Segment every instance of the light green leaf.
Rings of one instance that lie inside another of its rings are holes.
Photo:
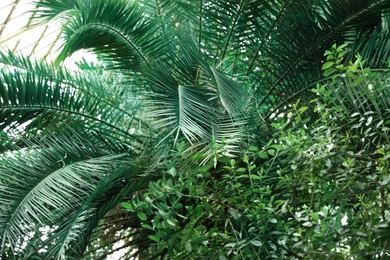
[[[185,247],[187,251],[188,252],[190,252],[188,253],[192,252],[192,247],[190,241],[188,241],[185,243]]]
[[[142,221],[146,221],[147,219],[146,213],[145,215],[143,212],[139,211],[137,213],[138,218]]]
[[[233,218],[237,220],[239,218],[239,214],[237,210],[233,208],[229,208],[229,212]]]
[[[323,70],[325,70],[333,66],[334,64],[334,62],[327,62],[323,64],[322,69]]]
[[[257,240],[251,240],[250,243],[255,246],[260,247],[264,244],[263,243]]]
[[[121,205],[122,206],[126,209],[132,210],[133,208],[132,204],[131,204],[127,202],[124,202],[120,203]]]
[[[363,232],[359,231],[358,232],[357,230],[356,235],[364,237],[367,237],[367,234]]]
[[[148,224],[141,224],[142,227],[146,229],[153,230],[154,230],[154,228]]]
[[[318,221],[319,220],[319,216],[318,213],[310,212],[309,215],[314,219],[312,220]]]
[[[324,72],[324,76],[327,77],[328,77],[333,74],[337,71],[335,68],[328,68],[330,69],[326,69]]]

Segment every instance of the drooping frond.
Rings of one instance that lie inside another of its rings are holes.
[[[46,138],[42,138],[34,142],[26,142],[26,147],[1,154],[0,178],[1,202],[0,224],[1,246],[3,252],[10,246],[15,257],[23,255],[37,254],[39,250],[49,246],[45,255],[60,259],[65,255],[76,256],[82,252],[80,241],[85,240],[84,247],[88,240],[88,235],[98,223],[94,219],[98,211],[100,217],[116,205],[120,193],[122,197],[134,191],[144,182],[137,177],[141,175],[138,167],[131,164],[131,159],[125,154],[111,155],[97,147],[92,143],[73,132],[69,134],[53,135],[48,133]],[[36,245],[36,247],[23,247],[23,242]],[[51,231],[43,231],[47,227]],[[43,234],[47,238],[42,240]],[[33,238],[29,234],[34,234]]]
[[[206,91],[205,87],[193,85],[182,85],[178,82],[166,70],[161,72],[154,71],[150,73],[150,79],[153,85],[154,84],[156,89],[153,93],[153,96],[150,105],[155,107],[152,116],[157,127],[170,129],[170,133],[166,137],[170,136],[177,140],[180,134],[184,134],[188,141],[194,142],[207,135],[210,118],[208,114],[214,109],[207,100]]]
[[[200,22],[198,26],[200,41],[199,39],[201,49],[215,61],[215,65],[222,66],[226,68],[231,67],[234,73],[244,73],[248,63],[248,59],[256,52],[256,46],[262,41],[263,31],[268,28],[272,18],[273,12],[279,8],[279,3],[264,1],[243,0],[241,1],[200,1],[202,13],[200,13]],[[258,16],[261,12],[261,17]]]
[[[174,139],[173,144],[184,138],[189,145],[188,150],[195,151],[205,146],[206,154],[210,154],[211,148],[208,144],[224,140],[231,145],[238,147],[243,144],[242,139],[248,136],[244,127],[247,117],[248,102],[251,98],[245,87],[222,72],[212,67],[202,58],[202,54],[198,52],[195,44],[190,38],[182,36],[179,41],[181,45],[176,58],[177,70],[171,71],[162,67],[157,69],[157,64],[151,69],[146,71],[146,75],[150,82],[151,88],[148,105],[153,124],[161,131],[161,142]],[[237,152],[237,149],[231,149],[229,153]]]
[[[63,27],[64,37],[66,43],[59,56],[58,60],[62,61],[69,56],[78,50],[83,49],[89,49],[100,54],[102,59],[107,59],[112,66],[117,69],[138,70],[143,66],[148,64],[157,57],[163,56],[167,48],[163,48],[163,42],[161,34],[157,31],[160,27],[153,14],[145,5],[133,3],[125,0],[115,1],[96,1],[86,0],[70,9],[62,10],[60,1],[46,1],[40,2],[40,5],[46,7],[40,11],[36,12],[38,17],[50,17],[61,14],[66,16],[66,26]]]
[[[44,64],[32,63],[11,55],[2,54],[3,69],[0,78],[0,114],[2,123],[0,129],[7,130],[8,135],[19,135],[21,131],[35,131],[49,127],[55,122],[59,124],[72,121],[72,124],[78,124],[85,128],[87,128],[108,140],[113,139],[121,139],[125,142],[132,140],[137,142],[134,134],[137,128],[139,134],[143,135],[143,130],[148,131],[146,126],[140,118],[141,107],[139,102],[135,100],[123,108],[123,99],[115,93],[111,93],[105,82],[99,78],[89,77],[73,74],[72,75]]]

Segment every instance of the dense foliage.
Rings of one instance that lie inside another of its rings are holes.
[[[0,55],[0,252],[3,259],[102,259],[119,250],[123,258],[164,259],[309,259],[388,258],[390,210],[387,206],[390,150],[388,137],[390,98],[388,77],[390,2],[383,0],[314,1],[210,0],[189,1],[177,0],[136,1],[126,0],[37,0],[36,23],[61,22],[65,43],[57,60],[52,64],[5,52]],[[81,61],[76,72],[62,67],[64,60],[83,49],[96,54],[98,62]]]
[[[174,162],[170,164],[162,179],[149,183],[149,190],[143,195],[143,199],[133,199],[132,204],[122,203],[125,208],[137,213],[143,227],[151,231],[149,238],[156,242],[157,252],[166,252],[173,258],[194,259],[357,259],[368,257],[385,259],[388,255],[388,225],[390,218],[388,186],[390,181],[389,168],[390,148],[388,144],[390,120],[384,119],[389,111],[376,111],[374,107],[389,106],[389,93],[387,83],[382,81],[383,75],[363,67],[364,63],[359,56],[356,61],[346,66],[340,64],[345,53],[343,45],[327,52],[328,63],[324,63],[325,75],[334,75],[311,90],[319,97],[312,100],[313,107],[302,105],[298,101],[272,120],[272,137],[269,143],[260,148],[252,146],[238,159],[229,159],[222,155],[217,158],[218,166],[209,165],[182,170]],[[362,103],[356,105],[357,98],[349,99],[347,95],[342,103],[337,98],[340,91],[361,95]],[[178,157],[182,157],[182,146],[178,146]],[[354,105],[354,109],[345,110],[345,105]],[[314,109],[314,117],[310,114],[309,109]],[[197,155],[188,159],[197,160]]]

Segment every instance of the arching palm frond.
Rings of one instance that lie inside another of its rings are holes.
[[[3,254],[7,247],[11,248],[12,254],[15,258],[27,257],[36,254],[40,250],[45,250],[45,255],[58,259],[66,254],[77,257],[86,245],[90,234],[100,218],[117,204],[120,199],[143,186],[144,180],[138,176],[142,173],[138,167],[130,163],[132,159],[126,154],[110,154],[109,150],[103,150],[97,147],[90,141],[72,131],[65,132],[62,128],[62,133],[53,135],[49,133],[41,134],[39,140],[26,141],[24,148],[17,148],[1,155],[0,176],[0,182],[2,210],[0,216],[1,249]],[[28,247],[23,246],[24,241],[28,243]]]
[[[353,44],[353,51],[363,53],[364,57],[372,58],[372,66],[383,66],[388,56],[388,25],[389,2],[384,0],[353,0],[341,2],[324,0],[312,1],[254,1],[250,0],[234,1],[218,1],[214,0],[198,1],[166,0],[164,1],[148,1],[144,4],[140,2],[139,5],[143,7],[148,6],[144,20],[156,26],[143,31],[158,37],[148,45],[141,41],[146,38],[140,37],[140,49],[145,46],[156,47],[156,42],[164,43],[153,51],[160,56],[172,55],[171,49],[181,44],[174,41],[171,32],[177,30],[187,30],[197,38],[198,47],[208,62],[216,68],[250,76],[259,97],[259,105],[261,109],[274,108],[292,97],[302,96],[302,90],[321,77],[322,54],[335,42],[339,43],[348,42]],[[83,42],[87,42],[95,38],[89,36],[76,45],[81,47]],[[89,5],[96,5],[95,3],[87,1]],[[114,54],[120,57],[124,52]],[[153,14],[157,14],[157,19],[152,18]],[[126,36],[126,30],[120,30]]]
[[[80,49],[89,49],[101,55],[100,58],[108,60],[109,64],[117,69],[134,70],[139,70],[142,66],[147,65],[154,59],[164,55],[167,49],[164,46],[164,41],[158,29],[160,28],[158,21],[154,18],[154,13],[144,5],[134,3],[124,0],[118,1],[85,1],[80,4],[74,6],[70,9],[62,10],[60,1],[45,1],[38,4],[46,7],[41,11],[37,12],[36,16],[41,18],[52,17],[56,15],[61,15],[66,16],[66,26],[63,27],[65,43],[61,53],[58,58],[58,61],[62,61],[68,56]]]
[[[70,125],[78,125],[83,128],[90,128],[90,133],[94,133],[109,142],[115,140],[121,140],[123,145],[127,143],[135,149],[145,142],[145,138],[140,139],[134,136],[138,134],[142,136],[149,131],[147,126],[141,119],[142,106],[139,101],[133,100],[123,107],[124,100],[116,93],[110,93],[107,83],[101,78],[71,74],[42,63],[31,63],[24,59],[11,55],[2,54],[0,62],[4,65],[0,78],[0,94],[1,102],[0,107],[1,119],[3,123],[0,127],[2,130],[6,129],[9,136],[24,134],[45,129],[56,124],[62,124],[66,122]]]

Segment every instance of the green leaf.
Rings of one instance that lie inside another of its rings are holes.
[[[160,242],[160,237],[157,235],[149,235],[148,238],[158,243]]]
[[[259,153],[258,151],[258,156],[262,159],[266,159],[267,157],[266,153],[264,152],[266,151],[260,151]]]
[[[141,228],[142,227],[149,230],[154,230],[154,228],[148,224],[141,224]]]
[[[188,253],[192,252],[192,247],[190,241],[188,241],[185,243],[185,247],[187,251],[188,252],[190,252]]]
[[[275,154],[275,151],[271,149],[266,151],[272,156],[276,155]]]
[[[313,219],[314,221],[318,221],[319,220],[319,216],[318,213],[310,212],[309,214]]]
[[[177,145],[177,151],[180,153],[182,153],[184,149],[185,145],[185,143],[186,142],[182,141],[178,144]]]
[[[133,209],[133,205],[127,202],[123,202],[121,203],[120,203],[122,207],[124,207],[126,209],[132,210]]]
[[[351,117],[355,117],[361,114],[358,112],[356,112],[352,114]]]
[[[197,226],[196,226],[194,230],[201,233],[207,230],[207,227],[203,225],[199,225]]]
[[[364,190],[366,185],[364,185],[366,184],[359,181],[356,181],[355,184],[356,187],[361,190]]]
[[[363,237],[367,237],[367,234],[363,232],[359,231],[358,232],[357,230],[356,235]]]
[[[334,60],[335,58],[335,56],[331,54],[334,54],[331,52],[328,53],[332,53],[326,57],[328,61]],[[328,52],[327,50],[326,52]]]
[[[334,62],[327,62],[323,64],[322,69],[322,70],[326,70],[334,65]]]
[[[337,69],[334,68],[330,68],[324,71],[324,76],[327,77],[328,77],[338,71],[337,70]]]
[[[350,51],[345,50],[347,51],[342,51],[337,54],[338,59],[342,59],[345,55],[346,54]]]
[[[303,243],[303,241],[299,241],[295,243],[294,243],[291,248],[295,248],[301,246]]]
[[[146,221],[147,219],[146,213],[145,215],[143,212],[139,211],[137,213],[138,218],[142,221]]]
[[[178,223],[178,221],[171,216],[170,215],[167,219],[167,222],[171,227],[176,228]]]
[[[251,240],[250,243],[255,246],[259,247],[263,246],[263,243],[257,240]]]
[[[229,208],[229,212],[233,218],[237,220],[239,218],[239,214],[237,210],[233,208]]]
[[[308,108],[309,107],[306,106],[302,107],[298,110],[299,114],[301,114],[305,112]]]
[[[348,46],[348,43],[345,43],[337,47],[336,51],[339,52],[341,52],[344,48]]]

